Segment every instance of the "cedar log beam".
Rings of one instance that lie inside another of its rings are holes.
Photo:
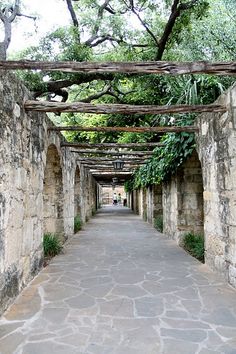
[[[174,75],[193,74],[204,74],[227,75],[236,75],[236,61],[228,62],[214,62],[212,63],[207,61],[185,62],[150,61],[142,62],[82,62],[66,61],[60,62],[19,60],[21,61],[0,61],[0,70],[33,70],[54,71],[91,73],[121,73],[152,74],[170,74]]]
[[[85,167],[89,167],[93,169],[94,167],[94,169],[101,168],[106,168],[110,169],[114,167],[111,165],[102,164],[100,165],[96,165],[89,163],[84,163],[83,166]],[[125,163],[124,166],[124,168],[135,168],[141,166],[145,165],[144,164],[144,163],[139,164],[139,162],[137,165],[137,163],[130,165]]]
[[[164,146],[164,144],[159,142],[136,143],[83,143],[63,142],[62,144],[61,142],[61,147],[71,147],[78,148],[76,147],[89,148],[130,148],[149,147],[159,147]]]
[[[220,105],[213,104],[205,105],[169,105],[163,106],[139,105],[117,104],[97,104],[78,102],[67,103],[46,101],[29,101],[31,100],[25,102],[24,107],[26,111],[51,112],[56,112],[60,113],[65,112],[78,112],[82,113],[105,114],[166,114],[183,113],[206,112],[225,112],[227,107]]]
[[[146,132],[155,133],[179,132],[187,132],[191,133],[200,131],[199,130],[199,128],[195,126],[169,126],[147,127],[93,127],[73,126],[50,126],[52,127],[48,127],[48,131],[88,131],[93,132],[91,131],[104,132],[129,132],[142,133]]]
[[[125,155],[129,155],[142,156],[153,155],[153,151],[116,151],[94,150],[74,150],[71,152],[82,154],[98,154],[113,155],[120,156]]]
[[[77,161],[81,163],[84,162],[92,162],[96,163],[101,162],[111,162],[115,160],[111,157],[85,157],[83,158],[77,158]],[[134,156],[126,156],[121,159],[125,162],[134,162],[134,163],[138,162],[147,161],[141,156],[136,157]]]
[[[113,167],[112,162],[113,164],[114,159],[110,161],[99,162],[85,161],[80,163],[83,165],[87,165],[96,166],[94,167],[99,166],[106,166]],[[125,166],[129,166],[145,164],[147,162],[141,161],[143,162],[138,162],[134,161],[132,162],[125,162]]]

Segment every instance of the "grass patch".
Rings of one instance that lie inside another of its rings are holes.
[[[154,221],[154,226],[159,232],[163,232],[163,217],[161,216],[159,216],[155,218]]]
[[[77,231],[81,230],[82,226],[82,221],[80,216],[78,214],[74,219],[74,233],[79,232]]]
[[[188,252],[194,257],[200,261],[204,263],[204,239],[203,235],[199,235],[191,233],[186,233],[188,234],[184,235],[182,243],[184,249]]]
[[[45,233],[43,237],[43,242],[44,256],[47,257],[53,257],[61,252],[62,248],[62,245],[56,234],[49,233]]]

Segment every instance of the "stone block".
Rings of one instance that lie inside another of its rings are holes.
[[[236,266],[229,265],[229,283],[236,288]]]

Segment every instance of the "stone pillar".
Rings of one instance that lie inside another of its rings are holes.
[[[139,213],[143,219],[143,220],[147,221],[147,191],[146,187],[144,187],[140,189],[139,198]]]
[[[152,202],[153,206],[151,220],[153,221],[151,221],[153,224],[156,218],[160,218],[163,219],[163,211],[162,192],[162,184],[156,184],[152,186]]]
[[[205,245],[205,262],[212,268],[223,274],[235,288],[236,286],[236,85],[220,96],[215,103],[225,105],[228,111],[222,114],[213,113],[203,114],[198,117],[199,134],[197,137],[197,147],[202,165],[203,174],[204,196],[204,223]]]
[[[190,158],[184,163],[182,167],[178,172],[177,176],[178,182],[178,237],[180,237],[184,234],[191,232],[195,234],[199,234],[203,235],[203,221],[204,217],[203,208],[203,190],[202,171],[200,162],[197,154],[195,150],[194,151]]]
[[[79,215],[81,218],[81,185],[80,174],[80,170],[78,166],[77,167],[75,172],[74,189],[74,216],[75,216]]]
[[[43,202],[44,233],[52,233],[58,235],[63,241],[64,235],[64,227],[63,208],[64,206],[63,191],[62,170],[58,153],[55,145],[50,145],[48,148],[47,155],[45,171],[44,175]]]
[[[148,186],[146,194],[147,213],[147,221],[152,224],[153,222],[153,206],[154,208],[153,201],[153,185],[149,185],[151,186]]]
[[[137,214],[141,213],[140,212],[140,190],[136,189],[134,190],[133,191],[133,211]]]
[[[180,243],[183,235],[189,232],[203,235],[203,190],[201,166],[197,153],[194,151],[191,157],[180,167],[175,175],[173,175],[170,181],[163,184],[163,215],[164,233],[168,234],[178,242],[176,243]]]
[[[177,176],[175,175],[176,176],[172,176],[171,180],[167,182],[163,183],[163,233],[164,233],[170,236],[175,239],[177,239],[176,235],[178,232],[178,199],[177,195],[178,191],[177,186]]]

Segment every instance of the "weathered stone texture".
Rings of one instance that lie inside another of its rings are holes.
[[[226,104],[228,109],[226,113],[222,114],[204,114],[199,116],[198,121],[198,125],[200,129],[200,133],[197,139],[198,147],[198,151],[202,165],[203,180],[204,188],[204,229],[206,249],[206,263],[227,276],[231,284],[236,286],[236,249],[235,245],[236,235],[236,135],[235,125],[236,119],[236,84],[233,87],[221,96],[216,103]]]
[[[73,234],[75,212],[74,207],[74,179],[76,167],[76,159],[69,149],[61,148],[62,134],[53,132],[47,133],[47,127],[52,124],[45,114],[31,113],[25,113],[22,103],[31,96],[22,83],[17,80],[14,75],[1,72],[0,87],[0,210],[0,313],[26,283],[41,269],[43,256],[42,239],[45,232],[56,232],[64,240]],[[95,198],[93,190],[89,202],[87,214],[91,214],[92,205]],[[81,204],[84,209],[86,201],[81,197]],[[85,184],[81,190],[88,191],[89,187]]]
[[[173,176],[170,182],[163,183],[163,232],[177,239],[176,232],[177,234],[178,222],[177,217],[178,203],[177,194],[178,190],[177,187],[177,176]]]
[[[170,182],[166,182],[163,187],[163,198],[164,232],[174,238],[179,244],[183,235],[189,232],[197,234],[203,234],[203,189],[201,167],[196,151],[192,155],[178,170],[176,174],[171,178]]]

